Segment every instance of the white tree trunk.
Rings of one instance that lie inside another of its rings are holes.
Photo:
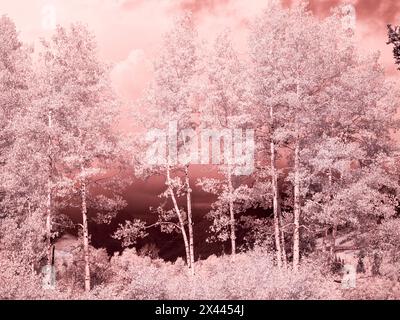
[[[336,242],[337,226],[336,222],[333,223],[332,231],[332,235],[330,251],[330,258],[332,259],[334,258]],[[329,201],[331,201],[332,197],[332,170],[330,167],[328,173],[329,191]]]
[[[187,208],[188,222],[189,238],[189,242],[190,264],[190,270],[192,275],[196,274],[195,273],[195,266],[194,245],[193,224],[192,212],[191,201],[191,195],[192,191],[190,187],[189,170],[189,165],[185,165],[185,182],[186,186]]]
[[[170,171],[168,167],[167,170],[167,185],[170,196],[173,203],[174,209],[177,215],[184,243],[185,248],[186,262],[187,264],[189,269],[191,269],[191,264],[190,253],[188,237],[186,232],[184,219],[177,203],[177,201],[174,192],[171,186]]]
[[[329,228],[327,228],[324,230],[324,234],[322,242],[323,251],[326,252],[327,252],[327,247],[328,231]]]
[[[52,256],[51,248],[52,226],[52,173],[53,169],[52,156],[51,150],[52,142],[51,134],[49,134],[48,141],[48,149],[49,169],[48,176],[47,197],[46,220],[46,229],[47,261],[49,266],[51,263],[51,254]],[[53,112],[49,111],[48,116],[48,126],[49,132],[52,128],[52,113]]]
[[[52,222],[51,224],[52,218],[52,211],[51,209],[52,205],[51,188],[49,185],[48,190],[47,200],[46,219],[46,232],[47,260],[47,264],[50,265],[51,263],[51,247],[52,227]]]
[[[300,255],[300,171],[299,173],[300,167],[300,152],[299,139],[297,138],[295,149],[295,158],[294,171],[295,175],[294,180],[295,178],[294,185],[294,224],[293,245],[293,271],[297,271],[299,267]]]
[[[232,176],[231,167],[229,164],[228,169],[228,178],[229,198],[230,196],[229,202],[230,222],[230,227],[231,251],[232,255],[236,255],[236,223],[234,211],[233,193]]]
[[[332,235],[330,251],[330,257],[333,261],[333,259],[335,255],[336,244],[337,230],[337,225],[335,222],[332,228]]]
[[[88,227],[87,206],[86,199],[87,193],[86,186],[86,182],[83,180],[81,184],[81,203],[82,207],[81,209],[82,213],[82,217],[83,223],[82,222],[83,234],[83,240],[84,262],[84,274],[85,292],[89,292],[91,288],[90,266],[89,245],[89,234]]]
[[[280,232],[280,236],[282,253],[282,258],[283,266],[286,270],[287,268],[287,258],[285,242],[285,235],[284,231],[282,227],[282,213],[280,204],[279,189],[278,192],[278,216]]]
[[[273,139],[271,136],[270,149],[271,175],[272,184],[273,192],[273,203],[274,225],[274,232],[276,252],[276,257],[277,263],[279,270],[282,266],[282,254],[280,241],[280,233],[278,211],[278,187],[277,182],[276,159],[276,155],[275,144]],[[272,105],[270,108],[271,134],[274,130],[274,113]]]

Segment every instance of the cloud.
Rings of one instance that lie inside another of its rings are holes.
[[[244,52],[246,48],[248,23],[255,16],[260,14],[268,1],[262,0],[112,0],[1,0],[0,14],[7,13],[15,22],[23,40],[29,43],[36,42],[39,37],[48,37],[50,32],[42,29],[42,10],[45,5],[54,5],[57,13],[57,22],[63,25],[78,21],[88,25],[97,37],[101,59],[117,64],[113,72],[113,78],[118,90],[124,97],[135,98],[143,89],[144,84],[149,81],[149,61],[153,61],[158,54],[162,44],[162,36],[171,26],[174,15],[184,10],[193,10],[198,24],[200,36],[211,42],[218,33],[228,27],[232,30],[238,49]],[[351,0],[356,9],[357,19],[357,37],[362,51],[382,51],[382,60],[386,70],[392,74],[397,74],[393,63],[391,47],[386,45],[386,23],[400,24],[400,0]],[[327,16],[331,8],[349,0],[310,0],[310,7],[315,14],[321,16]],[[296,0],[281,0],[288,5]]]
[[[194,13],[202,12],[205,11],[209,13],[214,11],[217,7],[224,6],[225,6],[231,2],[231,0],[181,0],[179,4],[180,9],[183,10],[188,10]]]
[[[400,24],[400,2],[397,0],[309,0],[309,7],[315,15],[323,17],[328,15],[333,7],[340,5],[349,3],[354,5],[356,13],[357,24],[356,29],[356,39],[361,52],[368,53],[379,51],[381,52],[381,62],[385,68],[386,72],[390,76],[398,77],[398,72],[394,64],[392,50],[391,46],[386,45],[387,39],[387,33],[386,24]],[[289,6],[297,0],[282,0]]]
[[[152,77],[152,72],[153,70],[151,61],[146,56],[143,50],[136,49],[131,51],[126,59],[116,64],[111,73],[111,77],[118,94],[127,99],[133,100],[139,97],[148,85]]]

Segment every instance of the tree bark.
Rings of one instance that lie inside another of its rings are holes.
[[[185,248],[186,262],[189,269],[191,269],[191,263],[190,254],[189,243],[185,227],[185,222],[182,215],[178,205],[177,202],[174,192],[171,186],[170,177],[170,170],[171,169],[167,168],[167,185],[170,196],[173,203],[174,209],[177,215],[183,239]]]
[[[295,149],[295,158],[294,171],[295,175],[294,180],[295,178],[294,185],[294,224],[293,245],[293,270],[298,271],[300,259],[300,171],[299,173],[300,167],[300,152],[299,139],[297,138]]]
[[[51,261],[51,247],[52,227],[52,222],[51,224],[52,216],[52,200],[50,183],[49,183],[47,199],[46,220],[46,231],[47,259],[47,264],[50,265]]]
[[[332,260],[333,260],[335,253],[336,245],[337,229],[337,225],[338,224],[334,223],[332,229],[332,235],[330,251],[330,256]]]
[[[85,292],[89,292],[91,288],[90,266],[89,245],[89,234],[88,227],[87,206],[86,197],[87,195],[86,184],[85,180],[82,180],[81,185],[81,203],[82,207],[81,209],[82,213],[82,217],[83,223],[82,222],[83,234],[83,240],[84,262],[84,274]]]
[[[278,196],[278,216],[280,232],[280,236],[282,253],[282,260],[283,266],[286,270],[288,265],[287,262],[287,258],[285,240],[285,235],[284,231],[282,227],[282,214],[279,194]],[[279,188],[278,190],[278,195],[279,193]]]
[[[327,244],[326,242],[328,238],[328,232],[329,228],[326,228],[324,231],[324,235],[322,241],[323,251],[326,252],[327,252]]]
[[[196,274],[195,273],[195,266],[194,245],[193,223],[192,213],[191,200],[191,195],[192,191],[190,187],[189,170],[189,165],[185,165],[185,182],[186,186],[187,206],[188,224],[189,238],[189,242],[190,264],[190,270],[192,275]]]
[[[230,229],[231,249],[231,253],[232,255],[236,255],[236,224],[234,210],[233,193],[232,176],[232,172],[231,167],[232,166],[228,165],[228,177],[229,199],[229,203],[230,223]]]
[[[48,142],[48,152],[49,166],[47,192],[47,197],[46,220],[46,230],[47,260],[47,264],[50,265],[51,263],[51,253],[52,255],[51,248],[52,226],[52,172],[53,168],[51,147],[52,145],[52,139],[51,134],[49,131]],[[53,112],[49,111],[48,116],[48,128],[50,132],[52,128],[52,113]]]
[[[282,266],[282,260],[281,239],[279,224],[278,201],[278,193],[277,174],[275,160],[276,156],[275,143],[273,137],[271,137],[270,148],[271,175],[272,180],[273,196],[273,204],[274,226],[274,232],[276,252],[276,257],[277,263],[279,270]],[[274,111],[272,105],[270,108],[271,134],[273,132],[274,120]]]

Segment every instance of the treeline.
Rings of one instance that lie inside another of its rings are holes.
[[[154,80],[140,101],[132,105],[132,120],[140,133],[120,133],[116,128],[123,109],[111,86],[108,67],[98,57],[94,36],[83,25],[75,24],[68,28],[58,27],[51,39],[43,42],[37,54],[20,42],[15,26],[7,16],[0,19],[0,260],[9,274],[0,276],[5,283],[17,276],[28,278],[37,276],[39,268],[52,260],[52,246],[65,229],[73,226],[69,218],[60,214],[65,208],[78,207],[82,215],[82,223],[78,226],[82,239],[80,274],[86,293],[97,284],[93,270],[98,266],[90,245],[89,216],[95,223],[109,223],[127,203],[123,197],[125,188],[131,183],[128,172],[143,179],[161,174],[165,182],[162,205],[150,211],[159,219],[151,226],[140,220],[128,221],[111,236],[122,241],[124,247],[134,246],[138,238],[146,237],[150,228],[159,227],[163,232],[180,234],[185,248],[185,263],[193,280],[183,277],[193,287],[198,265],[203,276],[202,262],[196,261],[191,171],[198,156],[194,152],[199,142],[198,132],[202,129],[212,128],[221,132],[234,132],[238,129],[254,130],[254,141],[234,150],[224,141],[224,162],[213,164],[220,174],[218,178],[204,178],[194,183],[217,198],[206,218],[212,221],[210,241],[230,242],[232,255],[238,254],[237,230],[246,225],[253,243],[274,253],[273,261],[281,277],[294,277],[306,256],[316,251],[316,242],[322,237],[327,257],[333,262],[339,232],[352,235],[357,246],[376,263],[384,261],[395,267],[398,262],[397,210],[399,193],[398,150],[394,137],[399,123],[396,118],[398,91],[395,85],[387,81],[377,54],[360,54],[354,34],[340,8],[322,20],[314,17],[303,2],[288,9],[282,8],[278,1],[271,1],[264,12],[250,24],[246,55],[239,54],[228,30],[218,36],[214,43],[205,43],[199,39],[192,16],[188,13],[178,18],[170,31],[165,35],[160,54],[154,65]],[[154,163],[148,156],[156,141],[145,134],[155,129],[177,137],[175,148],[184,161],[176,162],[175,155],[165,150],[165,162]],[[251,208],[272,209],[273,218],[253,219],[245,214]],[[246,174],[240,168],[251,163],[251,159],[242,159],[244,149],[254,146],[254,167]],[[124,276],[122,267],[112,277]],[[178,277],[183,268],[170,273]],[[230,262],[220,261],[228,269]],[[240,267],[232,261],[232,268]]]

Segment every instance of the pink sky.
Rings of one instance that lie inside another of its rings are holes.
[[[51,30],[42,27],[45,11],[48,5],[55,7],[57,24],[65,25],[79,21],[87,24],[97,37],[101,56],[113,65],[112,79],[117,90],[125,99],[133,99],[138,97],[151,79],[152,61],[160,46],[162,36],[171,26],[172,18],[183,9],[189,9],[195,13],[201,36],[210,41],[218,32],[227,27],[233,30],[240,47],[244,48],[247,21],[260,13],[268,0],[79,0],[0,0],[0,14],[6,14],[14,20],[23,40],[29,43],[37,43],[38,38],[50,36]],[[390,76],[397,75],[393,61],[391,47],[386,45],[386,23],[400,24],[400,2],[396,0],[311,0],[310,4],[314,13],[324,17],[332,6],[345,2],[355,4],[357,16],[356,34],[361,47],[366,52],[379,50],[382,54],[381,60]],[[287,5],[294,0],[283,0]]]

